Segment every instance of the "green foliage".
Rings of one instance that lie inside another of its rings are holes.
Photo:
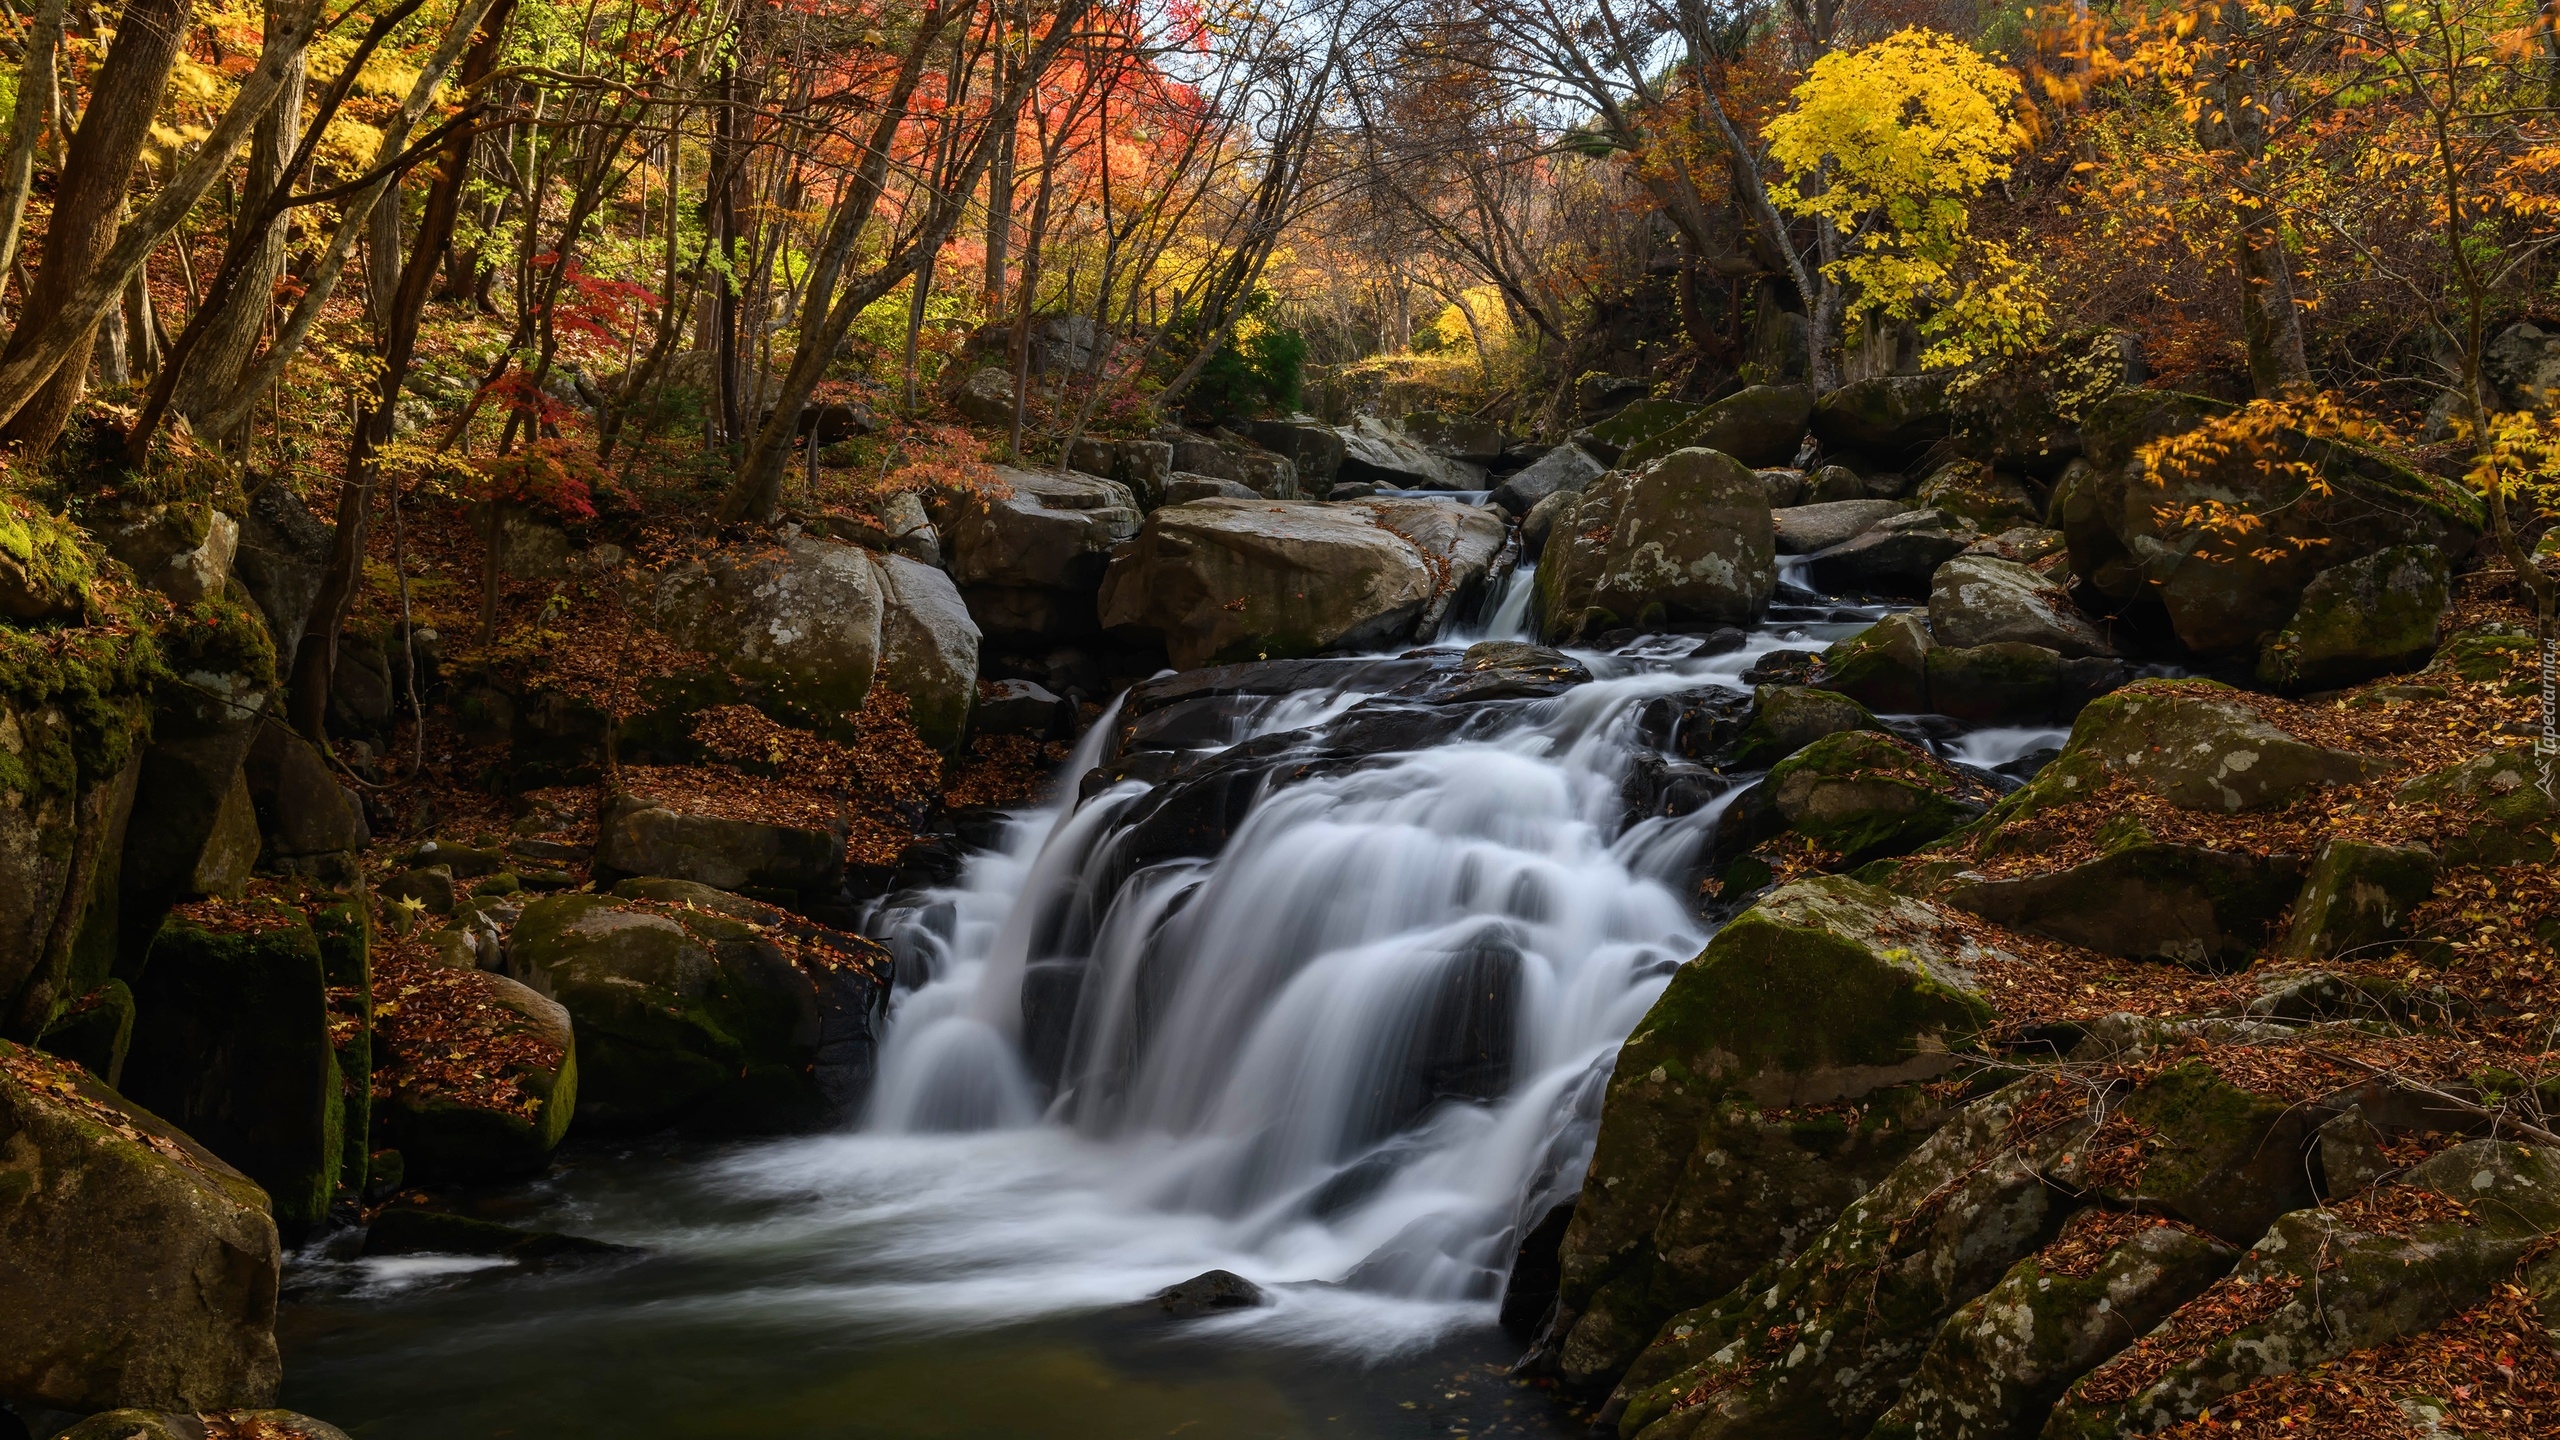
[[[1234,328],[1230,337],[1205,364],[1188,398],[1191,407],[1221,417],[1244,417],[1270,410],[1294,410],[1300,400],[1307,344],[1299,330],[1272,325],[1261,317],[1270,297],[1258,296],[1252,310]]]

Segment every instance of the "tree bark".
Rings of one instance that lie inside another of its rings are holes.
[[[229,433],[210,433],[209,416],[236,385],[250,362],[274,304],[275,285],[286,269],[289,217],[279,212],[253,237],[243,273],[230,286],[190,357],[172,396],[171,408],[211,439],[228,444],[246,424],[247,414],[239,415]],[[291,182],[284,172],[300,143],[306,58],[297,54],[271,109],[257,124],[249,149],[245,182],[234,227],[255,224],[278,184]],[[268,0],[268,25],[278,24],[277,0]]]
[[[130,177],[162,98],[192,15],[193,0],[134,0],[122,13],[112,47],[91,83],[89,101],[65,155],[43,246],[43,260],[0,365],[29,355],[49,323],[59,317],[114,244]],[[38,455],[52,447],[85,389],[86,365],[57,361],[49,379],[0,429],[0,438],[15,443],[23,454]],[[69,354],[87,356],[93,345],[97,317],[92,315],[73,339]]]
[[[402,252],[402,217],[397,179],[372,206],[366,227],[365,291],[368,311],[378,334],[387,334],[397,289]]]
[[[16,262],[40,132],[58,108],[57,73],[65,0],[40,0],[31,18],[5,161],[0,161],[0,275],[5,275]]]

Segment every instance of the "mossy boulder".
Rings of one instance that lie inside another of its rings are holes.
[[[2094,624],[2078,610],[2063,585],[2025,565],[1986,554],[1965,554],[1947,562],[1932,576],[1929,609],[1930,626],[1940,645],[1966,647],[2003,643],[2023,643],[2048,649],[2066,657],[2112,656],[2115,652]]]
[[[2203,1059],[2169,1065],[2142,1080],[2112,1111],[2128,1128],[2114,1140],[2135,1145],[2136,1156],[2129,1168],[2120,1166],[2104,1142],[2060,1154],[2048,1167],[2055,1182],[2119,1208],[2170,1215],[2235,1245],[2248,1245],[2280,1216],[2314,1199],[2304,1158],[2325,1115],[2316,1109],[2242,1088]]]
[[[2463,762],[2413,778],[2398,788],[2395,799],[2399,805],[2429,807],[2446,817],[2447,832],[2434,848],[2446,866],[2547,864],[2560,854],[2560,806],[2542,789],[2540,760],[2531,749],[2519,747],[2489,749]]]
[[[1767,780],[1772,807],[1790,829],[1840,857],[1843,868],[1907,853],[1958,828],[1984,812],[1986,792],[1904,739],[1873,730],[1856,730],[1825,736],[1772,768]]]
[[[2455,1146],[2413,1168],[2374,1198],[2420,1190],[2460,1207],[2412,1205],[2419,1219],[2392,1219],[2389,1205],[2297,1210],[2275,1221],[2228,1279],[2167,1319],[2160,1330],[2073,1384],[2042,1431],[2047,1440],[2107,1440],[2155,1432],[2189,1421],[2261,1379],[2296,1373],[2442,1325],[2515,1279],[2519,1262],[2560,1225],[2560,1152],[2501,1140],[2476,1140]]]
[[[1648,396],[1633,401],[1574,436],[1574,440],[1607,464],[1616,464],[1627,449],[1657,435],[1667,433],[1700,412],[1704,407],[1696,403]]]
[[[2226,688],[2208,682],[2143,680],[2126,686],[2088,705],[2080,714],[2060,759],[1993,817],[2004,820],[2091,792],[2109,776],[2119,777],[2182,808],[2225,814],[2282,808],[2320,786],[2361,783],[2387,772],[2388,761],[2305,742],[2265,720]]]
[[[1608,1089],[1590,1172],[1560,1253],[1559,1364],[1568,1381],[1604,1384],[1631,1360],[1663,1317],[1711,1298],[1821,1224],[1935,1121],[1932,1105],[1912,1088],[1951,1070],[1992,1015],[1971,977],[1984,952],[1955,941],[1928,905],[1831,876],[1784,886],[1725,927],[1697,959],[1680,969],[1622,1050]]]
[[[124,1092],[186,1131],[266,1189],[277,1226],[291,1239],[322,1222],[336,1188],[343,1155],[344,1089],[332,1034],[327,978],[318,939],[300,911],[271,900],[224,907],[210,921],[174,914],[161,926],[137,983],[134,1040],[124,1073]]]
[[[2153,841],[2137,829],[2126,829],[2098,857],[2076,864],[1993,879],[1970,873],[1956,876],[1939,891],[1949,903],[1996,922],[2103,953],[2170,961],[2201,970],[2222,971],[2242,965],[2259,949],[2298,891],[2304,870],[2300,858]]]
[[[1750,469],[1727,454],[1705,449],[1681,449],[1640,470],[1615,470],[1592,482],[1567,516],[1559,518],[1536,577],[1541,637],[1551,643],[1568,643],[1622,625],[1652,626],[1683,622],[1748,623],[1764,611],[1776,585],[1774,541],[1766,492]]]
[[[600,820],[594,864],[600,878],[609,880],[627,876],[658,876],[695,882],[722,890],[754,889],[769,894],[823,898],[841,888],[845,837],[833,829],[752,821],[691,813],[648,797],[624,794],[609,801]]]
[[[111,979],[67,1004],[46,1027],[37,1042],[37,1049],[77,1064],[110,1087],[118,1085],[131,1042],[134,1022],[134,1001],[130,988],[120,979]]]
[[[1911,496],[1920,505],[1963,520],[1984,533],[1996,533],[2016,525],[2031,524],[2042,518],[2035,500],[2019,480],[1995,471],[1980,461],[1959,459],[1947,462],[1929,474]]]
[[[577,1048],[570,1014],[561,1004],[512,979],[472,968],[408,966],[402,973],[401,992],[384,1015],[374,1107],[381,1142],[400,1150],[407,1180],[435,1184],[540,1175],[576,1113],[579,1084]],[[467,1063],[456,1066],[451,1051],[458,1046],[466,1051]]]
[[[2422,846],[2387,846],[2335,837],[2324,842],[2293,908],[2291,925],[2275,953],[2290,960],[2323,960],[2355,952],[2400,936],[2410,912],[2433,895],[2439,868],[2434,854]]]
[[[77,621],[83,613],[96,570],[83,534],[74,524],[19,498],[0,499],[0,618],[22,624]]]
[[[1809,419],[1811,431],[1826,449],[1869,456],[1894,464],[1914,457],[1950,434],[1952,419],[1947,392],[1947,374],[1877,376],[1851,382],[1826,393],[1814,404]]]
[[[2098,405],[2082,426],[2091,467],[2055,498],[2051,513],[2069,538],[2074,572],[2113,600],[2158,603],[2179,640],[2198,655],[2252,658],[2321,572],[2396,546],[2424,546],[2456,558],[2473,548],[2485,524],[2481,501],[2458,482],[2428,475],[2367,446],[2288,431],[2269,437],[2264,447],[2234,443],[2222,458],[2162,477],[2138,459],[2147,442],[2195,429],[2231,407],[2166,391],[2121,392]],[[2195,518],[2220,506],[2259,516],[2259,527],[2238,540],[2209,534]],[[2265,464],[2270,453],[2287,463]]]
[[[2472,683],[2498,686],[2509,695],[2531,694],[2539,688],[2538,664],[2533,663],[2540,650],[2532,636],[2506,624],[2494,622],[2464,628],[2446,637],[2430,669],[2443,668]]]
[[[1876,728],[1874,716],[1858,701],[1845,694],[1805,686],[1763,685],[1755,690],[1752,717],[1735,738],[1724,758],[1731,767],[1748,768],[1775,764],[1829,735]]]
[[[1941,645],[1927,652],[1926,675],[1931,710],[1955,719],[1984,724],[2015,724],[2074,719],[2091,701],[2128,683],[2132,672],[2124,662],[2097,656],[2067,657],[2048,647],[2024,642],[2010,641],[1963,647]]]
[[[2018,1262],[1991,1289],[1963,1305],[1945,1323],[1898,1399],[1869,1433],[1869,1440],[2028,1440],[2070,1383],[2110,1357],[2229,1271],[2242,1252],[2226,1242],[2171,1222],[2142,1216],[2092,1264],[2076,1255],[2064,1260],[2053,1252],[2075,1241],[2088,1248],[2116,1212],[2093,1208],[2076,1215],[2054,1246]]]
[[[230,577],[241,529],[234,517],[200,501],[123,508],[94,522],[110,554],[130,568],[137,579],[184,607],[220,592]]]
[[[674,1125],[725,1133],[764,1133],[811,1129],[840,1121],[859,1100],[871,1074],[873,1023],[886,997],[888,958],[874,943],[810,924],[773,907],[683,881],[634,878],[611,893],[550,896],[526,905],[508,947],[509,974],[565,1007],[578,1037],[578,1116],[587,1128],[628,1133]]]
[[[1921,508],[1888,517],[1843,542],[1812,554],[1804,572],[1814,588],[1831,594],[1874,595],[1923,601],[1930,593],[1932,578],[1941,565],[1963,553],[1979,534],[1933,508]]]
[[[1732,457],[1746,466],[1785,465],[1799,451],[1814,404],[1813,390],[1803,385],[1751,386],[1693,412],[1626,445],[1614,463],[1626,469],[1639,468],[1684,449],[1701,448]]]
[[[171,1125],[130,1102],[78,1067],[0,1041],[0,1256],[0,1393],[22,1403],[79,1412],[133,1406],[192,1411],[271,1403],[281,1372],[273,1331],[281,1258],[277,1234],[258,1186]]]
[[[1834,643],[1824,652],[1818,687],[1850,697],[1875,712],[1903,714],[1931,711],[1928,660],[1937,643],[1923,612],[1907,611],[1891,615],[1865,630]]]
[[[2443,552],[2432,546],[2394,546],[2319,573],[2311,580],[2286,627],[2261,648],[2256,673],[2262,684],[2293,690],[2330,689],[2423,665],[2434,649],[2438,630],[2451,602],[2451,569]]]

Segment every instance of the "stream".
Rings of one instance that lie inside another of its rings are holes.
[[[1577,656],[1595,678],[1552,698],[1488,702],[1433,738],[1264,788],[1213,857],[1134,860],[1126,851],[1149,787],[1131,780],[1076,795],[1112,724],[1095,725],[1067,766],[1058,804],[1018,815],[952,886],[884,901],[869,926],[899,956],[900,984],[868,1113],[849,1132],[745,1144],[571,1142],[546,1180],[486,1197],[480,1214],[639,1247],[636,1259],[534,1268],[463,1259],[299,1260],[287,1284],[284,1403],[372,1440],[494,1436],[982,1437],[1581,1435],[1561,1404],[1501,1373],[1521,1347],[1494,1320],[1517,1237],[1579,1188],[1610,1060],[1668,978],[1710,933],[1678,893],[1731,792],[1677,818],[1625,823],[1622,791],[1647,699],[1740,680],[1771,649],[1818,649],[1877,615],[1791,589],[1738,649],[1665,634]],[[1276,748],[1358,723],[1377,694],[1351,683],[1239,703],[1197,749]],[[2014,775],[2062,741],[2062,729],[1958,730],[1933,717],[1894,722],[1954,762]],[[1264,1286],[1272,1303],[1177,1323],[1139,1301],[1212,1268]],[[1530,580],[1524,567],[1487,598],[1475,639],[1519,634]]]

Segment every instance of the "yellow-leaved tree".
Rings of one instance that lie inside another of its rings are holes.
[[[1975,197],[2010,174],[2010,158],[2025,139],[2014,115],[2020,82],[1961,41],[1941,31],[1912,27],[1863,48],[1824,55],[1792,93],[1793,104],[1764,127],[1770,155],[1787,173],[1771,197],[1781,209],[1816,222],[1828,314],[1814,316],[1817,341],[1838,333],[1838,321],[1852,303],[1897,319],[1916,319],[1934,340],[1925,360],[1934,365],[1953,364],[2031,340],[2045,323],[2041,292],[2003,244],[1973,235],[1968,214]]]

